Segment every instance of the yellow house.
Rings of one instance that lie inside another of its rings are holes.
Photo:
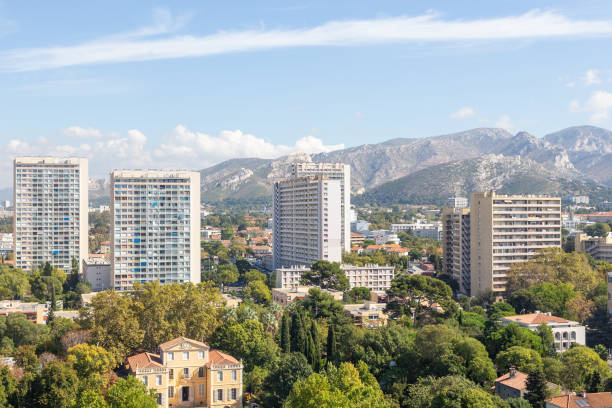
[[[242,407],[242,373],[243,367],[240,361],[229,355],[216,350],[211,350],[207,344],[194,340],[180,337],[159,345],[159,355],[145,352],[129,357],[128,364],[130,373],[145,383],[149,389],[155,390],[159,407],[167,408],[191,407],[196,408],[235,408]]]

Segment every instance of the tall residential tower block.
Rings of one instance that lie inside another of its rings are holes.
[[[32,271],[45,262],[68,273],[72,266],[72,259],[76,259],[79,267],[88,254],[88,159],[80,158],[33,157],[16,157],[14,161],[14,198],[15,206],[14,221],[15,231],[14,238],[15,266],[26,271]]]
[[[111,216],[111,257],[112,287],[119,291],[130,290],[135,282],[148,282],[158,280],[162,283],[200,282],[200,176],[198,172],[182,171],[138,170],[112,171],[110,176]]]
[[[442,214],[443,240],[442,238],[443,258],[442,263],[443,273],[453,277],[459,284],[460,292],[469,296],[471,290],[470,283],[470,208],[463,208],[449,207],[443,209]]]

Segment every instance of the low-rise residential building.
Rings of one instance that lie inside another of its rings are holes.
[[[272,247],[263,245],[250,245],[246,247],[252,252],[254,257],[259,258],[272,255]]]
[[[215,227],[206,226],[202,228],[201,229],[201,239],[205,241],[216,240],[220,240],[221,238],[221,231],[220,229]]]
[[[370,223],[364,220],[358,220],[354,222],[351,222],[351,231],[353,232],[357,232],[361,233],[369,231]]]
[[[612,222],[612,212],[597,212],[599,213],[584,214],[583,217],[588,221],[597,222],[601,222],[605,223]]]
[[[295,286],[297,287],[285,288],[272,288],[272,299],[274,302],[285,306],[297,300],[305,298],[309,296],[309,290],[316,287],[314,286]],[[343,292],[335,290],[327,289],[322,289],[322,292],[330,294],[334,299],[338,301],[342,301],[343,297]]]
[[[495,395],[496,395],[503,399],[514,398],[523,398],[525,393],[528,374],[519,371],[515,368],[511,366],[509,372],[496,379],[493,387]]]
[[[358,246],[360,247],[364,245],[365,235],[355,232],[351,232],[351,247]]]
[[[357,326],[366,327],[379,327],[387,324],[388,316],[384,311],[387,305],[383,303],[376,303],[366,300],[364,304],[352,304],[344,305],[345,314],[353,319],[353,323]]]
[[[584,233],[578,233],[574,235],[574,247],[576,252],[584,252],[589,254],[596,260],[608,262],[612,262],[612,232],[603,237],[591,237]]]
[[[549,313],[536,312],[530,314],[507,316],[500,319],[502,323],[508,324],[511,323],[516,323],[520,326],[536,331],[539,326],[544,323],[551,328],[554,338],[555,351],[563,352],[572,347],[572,344],[586,345],[585,331],[585,327],[577,322],[564,319],[560,317],[553,316]]]
[[[6,316],[12,313],[19,313],[24,314],[29,321],[38,324],[44,324],[47,318],[48,306],[44,304],[26,302],[22,302],[18,300],[4,300],[0,302],[0,316]]]
[[[110,261],[105,256],[94,256],[90,255],[88,259],[84,259],[82,267],[84,280],[89,282],[92,286],[93,291],[97,292],[109,289],[112,287],[111,280],[111,270]]]
[[[339,266],[344,272],[349,282],[350,288],[357,287],[365,287],[377,291],[385,291],[390,287],[395,271],[393,266],[383,266],[372,264],[361,266],[343,264]],[[305,272],[311,269],[306,266],[293,266],[295,267],[279,268],[276,269],[276,288],[294,288],[300,286],[300,279]]]
[[[0,233],[0,255],[6,255],[13,252],[14,248],[14,237],[12,233]]]
[[[612,407],[612,392],[589,393],[581,392],[577,394],[572,394],[554,397],[545,400],[545,408],[608,408]]]
[[[106,255],[110,256],[110,241],[104,241],[100,243],[100,253]]]
[[[231,356],[218,350],[213,350],[205,343],[183,337],[180,337],[159,345],[159,354],[144,352],[128,358],[128,366],[129,372],[144,383],[149,389],[154,391],[159,407],[167,408],[188,407],[228,407],[235,408],[242,407],[243,369],[242,363]]]

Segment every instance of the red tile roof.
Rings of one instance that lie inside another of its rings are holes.
[[[209,357],[211,362],[216,365],[241,364],[240,363],[240,362],[230,355],[222,352],[218,350],[211,350],[209,353]]]
[[[607,408],[612,407],[612,392],[603,392],[599,393],[587,393],[585,397],[581,397],[580,395],[568,395],[550,398],[546,400],[547,404],[562,408],[582,408],[586,407],[597,408]]]
[[[527,324],[532,325],[538,325],[544,323],[568,323],[568,320],[556,316],[552,316],[546,313],[532,313],[530,314],[507,316],[502,319],[510,320],[519,323]]]
[[[503,375],[495,380],[494,384],[500,383],[504,384],[504,385],[517,390],[526,390],[526,385],[528,374],[518,371],[516,371],[514,376],[511,377],[511,373],[510,372]]]
[[[131,371],[135,371],[136,369],[149,368],[154,368],[163,367],[160,356],[152,353],[145,352],[143,353],[137,354],[128,358],[128,364]]]

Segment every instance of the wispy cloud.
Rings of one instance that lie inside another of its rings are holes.
[[[576,100],[571,102],[569,108],[570,112],[590,112],[591,114],[589,119],[591,123],[600,123],[608,119],[609,113],[612,109],[612,93],[604,91],[594,91],[583,105]]]
[[[15,49],[0,53],[0,70],[5,72],[49,69],[69,66],[192,57],[293,47],[322,46],[349,46],[407,42],[446,42],[527,39],[576,36],[612,36],[612,20],[576,20],[554,11],[533,10],[521,15],[495,18],[470,20],[446,20],[434,12],[416,16],[404,16],[364,20],[332,21],[316,27],[296,29],[269,29],[263,28],[239,31],[221,31],[214,34],[202,36],[186,35],[162,36],[158,38],[149,38],[154,34],[165,34],[178,24],[171,16],[166,22],[163,11],[156,29],[144,29],[103,38],[81,44],[28,49]]]
[[[603,81],[599,78],[599,71],[595,69],[589,69],[582,78],[584,82],[587,86],[599,84]]]
[[[510,116],[506,114],[504,114],[499,117],[495,123],[495,127],[504,129],[510,131],[514,131],[515,127],[511,120]]]
[[[475,111],[472,107],[466,106],[450,114],[451,119],[462,119],[473,116],[475,115]]]

